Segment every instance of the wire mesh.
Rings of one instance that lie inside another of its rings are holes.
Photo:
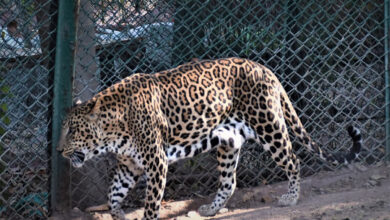
[[[44,0],[30,1],[16,1],[2,0],[0,4],[0,93],[1,100],[0,121],[0,218],[13,219],[28,219],[47,218],[49,211],[48,203],[50,170],[49,163],[50,157],[48,149],[49,143],[47,137],[49,132],[48,127],[50,123],[50,93],[52,86],[50,82],[50,74],[54,66],[54,49],[52,45],[54,38],[55,30],[52,25],[52,20],[46,18],[56,18],[56,12],[53,2]]]
[[[81,0],[79,8],[73,98],[87,100],[94,94],[128,75],[138,72],[152,73],[173,67],[191,60],[237,56],[251,59],[267,66],[274,71],[288,92],[305,126],[313,138],[327,150],[333,152],[346,151],[350,146],[350,140],[346,138],[345,126],[352,123],[361,129],[364,137],[364,146],[360,160],[365,163],[372,163],[382,160],[385,154],[385,88],[384,75],[385,63],[384,2],[379,0],[334,0],[324,1],[282,0],[242,1],[202,0],[186,1],[162,0],[136,0],[132,1],[114,0]],[[47,0],[2,0],[0,4],[0,26],[1,30],[0,51],[0,217],[43,218],[48,215],[49,177],[48,125],[50,121],[51,89],[50,75],[54,66],[54,44],[56,8],[55,1]],[[170,166],[165,197],[176,199],[200,194],[205,196],[216,191],[217,177],[215,151],[192,159],[180,161]],[[81,169],[71,169],[71,205],[81,208],[106,202],[110,170],[116,163],[112,154],[89,162]],[[237,176],[238,187],[247,187],[271,183],[285,179],[284,173],[273,163],[268,154],[255,144],[249,143],[242,150]],[[292,137],[294,148],[302,162],[302,175],[308,175],[329,167],[301,148],[299,143]],[[132,206],[143,198],[143,181],[131,194]]]

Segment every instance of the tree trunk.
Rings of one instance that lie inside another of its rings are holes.
[[[40,43],[42,54],[40,60],[40,64],[45,67],[49,71],[54,71],[55,54],[56,34],[55,30],[57,25],[57,17],[58,11],[57,13],[58,6],[57,1],[45,0],[35,0],[35,5],[37,24],[39,25],[38,30],[38,34],[40,39]]]
[[[93,22],[91,18],[93,14],[93,8],[89,0],[81,0],[78,11],[77,32],[77,44],[75,58],[75,66],[74,89],[74,97],[81,99],[83,101],[90,99],[97,91],[99,84],[98,77],[96,76],[98,68],[96,61],[95,40],[95,27]]]

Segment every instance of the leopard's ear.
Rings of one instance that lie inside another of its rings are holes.
[[[89,110],[85,112],[85,118],[89,121],[95,121],[99,118],[100,112],[100,104],[101,106],[100,100],[99,100],[95,97],[88,101],[87,102],[85,107]]]
[[[76,105],[81,105],[82,103],[81,99],[77,98],[75,102]]]
[[[82,103],[81,99],[77,98],[74,103],[75,104],[70,107],[65,107],[64,111],[65,111],[66,114],[68,114],[72,112],[72,110],[78,109],[82,109],[82,107],[83,103]]]

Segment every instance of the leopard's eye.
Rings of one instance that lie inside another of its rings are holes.
[[[67,136],[71,135],[73,132],[73,131],[72,127],[69,127],[67,132]]]

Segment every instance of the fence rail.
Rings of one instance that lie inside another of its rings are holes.
[[[52,211],[73,206],[83,208],[105,202],[108,185],[108,174],[116,162],[111,155],[89,162],[82,169],[73,169],[53,150],[64,108],[77,98],[86,100],[102,89],[135,72],[153,73],[179,65],[195,58],[202,59],[238,56],[251,59],[267,66],[274,71],[286,89],[305,126],[315,140],[323,145],[326,150],[333,152],[343,151],[349,148],[350,140],[346,139],[345,125],[353,123],[363,131],[364,147],[360,158],[363,163],[375,163],[390,157],[389,84],[389,1],[374,0],[286,1],[276,0],[248,1],[197,0],[191,1],[165,0],[136,0],[132,1],[112,0],[103,1],[91,0],[70,1],[36,0],[1,0],[0,6],[0,218],[46,218]],[[217,181],[215,151],[192,159],[184,160],[170,166],[165,198],[181,198],[199,194],[206,195],[215,191]],[[284,180],[284,175],[261,148],[249,142],[242,152],[238,170],[238,187],[249,187]],[[302,162],[303,175],[309,175],[323,169],[332,169],[296,144],[294,148]],[[131,198],[141,198],[143,187],[142,181]],[[127,205],[138,205],[134,200]]]

